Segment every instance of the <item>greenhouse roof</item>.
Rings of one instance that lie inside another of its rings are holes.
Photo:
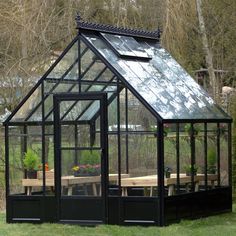
[[[168,122],[184,122],[188,120],[193,120],[193,122],[204,121],[227,121],[231,122],[231,117],[226,114],[213,100],[176,61],[160,44],[159,39],[159,32],[151,32],[136,30],[132,30],[104,25],[85,22],[78,17],[77,21],[79,30],[79,34],[65,50],[62,54],[25,98],[7,119],[5,123],[10,122],[53,122],[53,94],[62,92],[73,93],[80,91],[82,84],[91,83],[84,91],[91,92],[91,86],[98,91],[108,93],[108,104],[114,100],[119,90],[117,83],[117,78],[121,80],[124,86],[128,88],[139,100],[144,106],[154,114],[159,121]],[[72,121],[88,121],[96,119],[99,107],[94,101],[81,108],[78,104],[65,103],[63,114],[63,120]],[[78,68],[78,64],[83,62],[84,55],[88,55],[86,61],[91,60],[90,64],[86,62],[86,68],[81,72]]]
[[[128,86],[133,88],[138,96],[153,110],[164,120],[185,120],[192,119],[196,120],[221,119],[231,119],[214,101],[205,90],[198,85],[195,81],[160,44],[159,39],[159,32],[149,32],[119,28],[97,24],[93,24],[82,21],[78,17],[78,27],[82,35],[97,52],[99,56],[103,58],[119,75]]]

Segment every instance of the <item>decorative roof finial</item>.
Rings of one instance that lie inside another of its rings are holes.
[[[83,21],[83,20],[79,12],[77,12],[77,15],[75,19],[76,19],[77,25],[78,27],[81,21],[82,23]]]
[[[161,37],[162,31],[161,30],[158,25],[158,28],[156,32],[157,32],[159,40]]]
[[[160,32],[159,27],[157,31],[152,31],[154,32],[149,31],[134,29],[130,29],[122,27],[117,27],[110,25],[101,24],[89,22],[83,20],[78,12],[76,17],[77,27],[79,29],[83,29],[97,31],[101,32],[117,34],[129,36],[146,38],[158,40],[160,39]]]

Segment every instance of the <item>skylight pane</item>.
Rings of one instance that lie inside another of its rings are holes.
[[[142,47],[142,45],[137,42],[133,37],[124,36],[120,35],[116,35],[104,33],[101,33],[102,35],[120,56],[136,57],[141,58],[151,59],[149,55],[147,53]]]

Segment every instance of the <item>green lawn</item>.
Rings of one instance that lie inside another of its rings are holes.
[[[181,223],[162,228],[154,227],[121,227],[117,226],[103,225],[95,227],[83,227],[75,225],[49,224],[5,224],[5,214],[0,212],[0,236],[68,236],[119,236],[117,235],[126,236],[139,236],[143,235],[148,236],[157,235],[166,236],[164,235],[179,236],[186,236],[184,235],[192,236],[196,235],[203,236],[212,236],[222,235],[227,236],[236,235],[236,213],[234,208],[234,213],[224,214],[221,215],[197,220],[193,221],[182,221]]]

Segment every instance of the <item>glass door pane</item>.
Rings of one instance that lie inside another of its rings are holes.
[[[59,174],[55,180],[58,181],[57,194],[60,202],[59,209],[60,209],[59,220],[64,221],[105,222],[105,202],[106,204],[105,188],[107,179],[105,174],[106,170],[107,156],[106,134],[104,121],[106,121],[106,110],[102,105],[105,98],[104,94],[94,98],[92,95],[83,93],[84,94],[75,94],[75,96],[57,95],[59,101],[54,100],[54,104],[56,108],[54,112],[56,124],[56,142],[55,149],[57,149],[58,156],[57,160],[58,162],[57,166]],[[85,119],[81,120],[81,118],[90,108],[92,104],[96,104],[96,109],[94,108],[90,113],[89,119]],[[97,121],[99,119],[99,125]],[[97,95],[98,93],[93,93]]]

